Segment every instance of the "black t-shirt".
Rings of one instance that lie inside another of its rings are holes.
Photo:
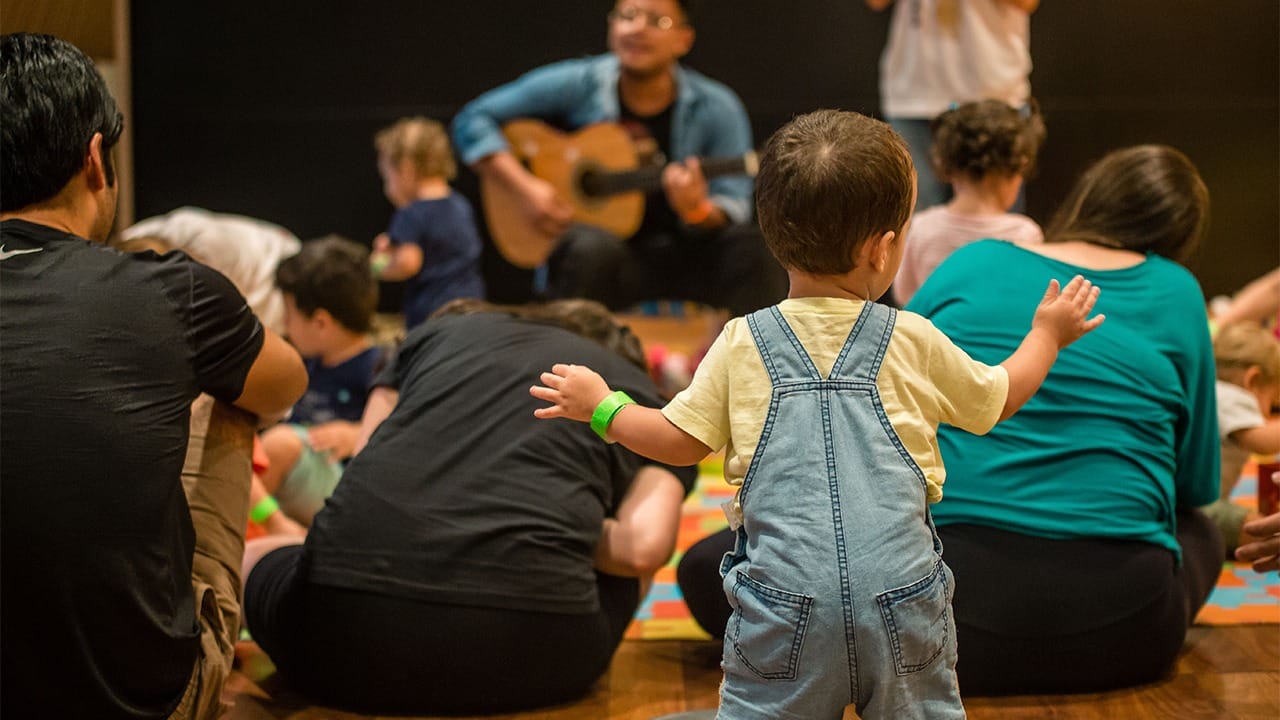
[[[651,165],[661,167],[672,161],[680,161],[684,158],[670,158],[673,106],[669,106],[664,110],[654,115],[646,116],[639,115],[628,109],[619,96],[620,122],[632,137],[637,146],[641,166]],[[669,204],[661,187],[646,193],[644,215],[641,226],[634,235],[642,237],[658,234],[673,234],[679,231],[679,220]]]
[[[653,407],[660,403],[648,374],[598,344],[557,327],[490,313],[432,319],[413,331],[377,383],[399,389],[399,404],[345,469],[343,479],[309,530],[304,563],[315,583],[434,602],[574,614],[593,612],[599,607],[592,559],[603,519],[614,512],[638,468],[647,462],[621,446],[603,443],[584,422],[536,419],[532,411],[547,404],[531,397],[528,390],[555,362],[586,364],[601,373],[614,389],[624,390],[640,403]],[[688,490],[697,475],[693,468],[672,468]]]
[[[42,225],[12,219],[0,224],[0,523],[3,582],[0,586],[4,717],[113,718],[165,718],[181,698],[198,654],[199,628],[191,581],[194,533],[181,481],[192,401],[202,390],[224,400],[235,400],[263,343],[262,327],[228,279],[178,253],[128,255]]]

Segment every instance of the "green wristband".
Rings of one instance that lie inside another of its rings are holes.
[[[607,437],[607,431],[610,424],[619,411],[628,404],[632,404],[636,402],[623,391],[616,391],[606,396],[597,406],[593,412],[590,423],[591,427],[601,439],[610,442]]]
[[[279,505],[276,499],[272,496],[268,495],[251,508],[249,515],[250,520],[257,524],[261,524],[279,510]]]

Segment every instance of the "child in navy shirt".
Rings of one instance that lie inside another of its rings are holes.
[[[385,196],[397,208],[387,232],[378,236],[373,243],[372,267],[377,278],[389,281],[407,281],[403,307],[406,329],[416,326],[448,301],[460,298],[483,298],[485,290],[479,267],[481,242],[470,203],[448,185],[456,174],[456,166],[446,133],[441,123],[420,117],[402,119],[375,135],[379,171],[383,179]]]
[[[369,334],[378,299],[377,284],[370,272],[368,250],[359,244],[334,235],[304,243],[301,252],[279,263],[275,280],[283,295],[286,334],[305,361],[309,379],[307,389],[284,422],[262,432],[262,444],[270,463],[251,492],[252,517],[273,533],[295,529],[281,521],[266,522],[277,508],[298,524],[307,527],[340,480],[344,461],[353,455],[370,386],[380,365],[381,354]]]

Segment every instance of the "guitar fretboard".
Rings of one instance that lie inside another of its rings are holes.
[[[646,192],[660,188],[663,167],[655,165],[626,171],[610,171],[589,167],[583,170],[578,179],[578,184],[584,196],[591,198],[605,197],[625,192],[638,191]],[[744,175],[755,176],[758,166],[756,154],[752,152],[740,157],[718,158],[706,158],[701,160],[701,165],[704,176],[709,179],[715,177],[729,175]]]

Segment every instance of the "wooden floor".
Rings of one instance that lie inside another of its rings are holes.
[[[1275,720],[1280,717],[1280,625],[1192,628],[1186,647],[1171,678],[1135,689],[1088,695],[967,698],[965,704],[971,719],[1136,720]],[[607,673],[597,684],[590,696],[572,705],[513,715],[489,716],[490,720],[645,720],[687,710],[713,709],[717,702],[719,643],[694,641],[624,641]],[[284,687],[270,671],[269,662],[253,644],[242,643],[239,667],[228,685],[224,699],[234,704],[227,720],[364,720],[368,717],[311,706]],[[495,668],[495,681],[499,681],[500,670]]]

